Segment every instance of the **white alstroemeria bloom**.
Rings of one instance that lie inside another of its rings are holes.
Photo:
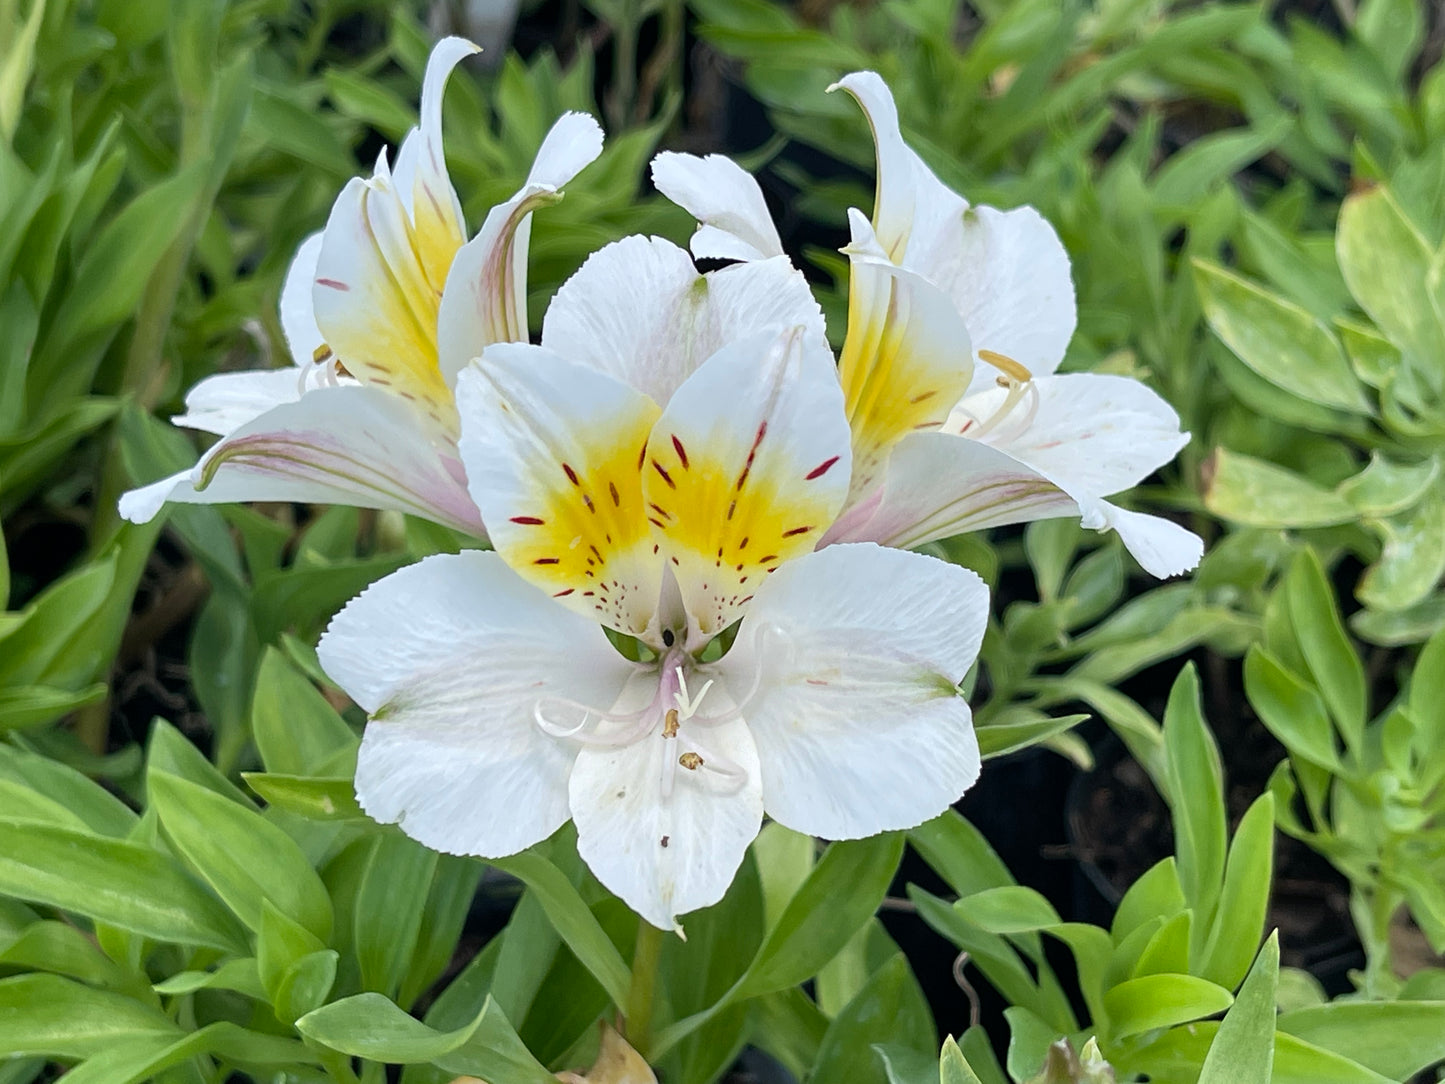
[[[928,557],[859,543],[812,551],[847,496],[851,442],[831,353],[819,333],[803,325],[732,338],[698,365],[678,362],[718,335],[705,302],[686,320],[610,308],[604,297],[591,313],[643,347],[629,358],[583,337],[572,344],[593,354],[577,361],[543,345],[496,344],[458,379],[462,455],[471,491],[497,550],[430,557],[373,585],[337,615],[318,647],[326,671],[370,714],[355,775],[358,799],[370,815],[443,852],[498,857],[522,850],[574,819],[582,856],[602,883],[658,928],[722,897],[766,814],[801,832],[848,839],[915,825],[947,808],[977,777],[980,757],[968,706],[955,689],[976,656],[987,617],[987,589],[973,573]],[[640,663],[616,651],[604,628],[634,637],[649,649]],[[735,624],[736,638],[722,657],[708,647]],[[625,244],[606,260],[667,250]],[[694,274],[697,294],[719,286]],[[616,288],[646,291],[638,278]]]
[[[372,177],[351,179],[338,197],[324,230],[305,240],[293,261],[282,292],[279,314],[295,365],[282,369],[221,374],[202,381],[187,395],[187,413],[174,422],[221,436],[193,468],[124,495],[121,515],[139,523],[153,518],[165,502],[212,503],[258,500],[340,503],[399,510],[480,535],[484,525],[468,495],[457,447],[458,424],[453,392],[457,371],[492,342],[527,340],[526,269],[531,211],[560,197],[559,189],[600,153],[603,133],[592,117],[569,112],[554,125],[538,153],[528,181],[512,198],[492,209],[477,236],[468,242],[461,205],[449,179],[442,150],[442,97],[450,72],[478,47],[454,36],[440,41],[430,56],[423,85],[419,125],[405,138],[392,169],[383,150]]]
[[[941,182],[902,138],[892,96],[879,75],[861,71],[839,81],[867,113],[877,148],[878,178],[873,218],[851,210],[849,322],[839,367],[853,438],[853,476],[849,502],[826,541],[870,540],[904,548],[980,528],[1076,514],[1088,528],[1116,530],[1143,568],[1159,577],[1194,568],[1203,552],[1201,539],[1169,520],[1119,508],[1103,499],[1132,487],[1173,458],[1188,440],[1172,408],[1138,380],[1099,374],[1054,375],[1076,326],[1076,311],[1068,257],[1052,227],[1032,207],[1006,211],[971,205]],[[695,255],[746,260],[782,251],[755,180],[726,158],[662,154],[653,165],[657,187],[700,220],[691,244]]]

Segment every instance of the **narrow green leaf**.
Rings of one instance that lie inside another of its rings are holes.
[[[945,1038],[940,1054],[939,1067],[940,1084],[983,1084],[975,1073],[952,1036]]]
[[[104,954],[90,938],[73,926],[63,922],[46,920],[32,923],[7,944],[1,936],[0,965],[57,973],[93,985],[133,992],[138,982],[142,990],[146,981],[135,972],[127,972]]]
[[[294,841],[262,816],[203,787],[154,769],[148,776],[149,796],[166,832],[186,860],[204,877],[240,919],[253,930],[260,927],[263,901],[269,900],[284,914],[325,941],[332,931],[332,906],[324,885]]]
[[[43,685],[30,685],[0,689],[0,731],[21,729],[45,725],[88,705],[96,703],[103,699],[108,689],[102,682],[74,690]]]
[[[1226,1014],[1210,1047],[1199,1077],[1199,1084],[1270,1084],[1273,1070],[1276,990],[1279,972],[1278,934],[1274,933],[1264,944],[1235,1001]]]
[[[172,1041],[135,1040],[93,1055],[68,1073],[77,1084],[131,1084],[155,1078],[165,1070],[203,1054],[211,1054],[248,1068],[255,1067],[256,1074],[275,1067],[315,1064],[318,1059],[313,1051],[295,1040],[248,1030],[227,1022],[216,1022]]]
[[[1341,1001],[1297,1010],[1279,1017],[1278,1030],[1347,1058],[1391,1080],[1407,1080],[1445,1058],[1445,1001],[1395,1002]]]
[[[1441,358],[1445,356],[1445,337],[1429,287],[1429,272],[1435,252],[1387,187],[1381,186],[1349,196],[1342,205],[1336,235],[1337,256],[1345,281],[1362,308],[1405,354],[1407,363],[1438,373]]]
[[[903,854],[904,837],[896,832],[856,841],[842,841],[831,844],[766,939],[741,983],[740,997],[751,997],[799,984],[816,974],[875,912],[882,901]]]
[[[898,952],[871,976],[864,988],[840,1011],[823,1038],[817,1061],[809,1078],[815,1084],[887,1084],[888,1072],[871,1047],[881,1043],[897,1044],[923,1054],[931,1055],[936,1036],[931,1013],[904,956]]]
[[[17,898],[60,908],[158,940],[213,947],[229,951],[245,951],[245,932],[209,891],[168,856],[137,843],[105,838],[61,827],[0,820],[0,892]]]
[[[26,974],[0,980],[0,1057],[35,1055],[68,1058],[83,1058],[107,1049],[112,1044],[138,1038],[179,1036],[176,1025],[159,1012],[123,995],[94,989],[55,975]]]
[[[420,937],[409,968],[400,989],[398,1000],[403,1007],[408,1007],[440,978],[450,964],[484,870],[482,863],[469,858],[442,854],[425,905]]]
[[[555,1084],[555,1078],[529,1054],[506,1019],[488,997],[481,1010],[466,1026],[442,1033],[419,1022],[380,994],[364,993],[323,1006],[297,1021],[296,1027],[305,1037],[344,1054],[387,1064],[408,1064],[432,1062],[453,1073],[486,1073],[484,1078],[518,1084]]]
[[[1179,877],[1186,898],[1201,922],[1209,921],[1220,892],[1226,859],[1227,833],[1222,771],[1218,750],[1203,716],[1197,674],[1191,663],[1182,670],[1172,688],[1164,716],[1164,732]]]
[[[1357,752],[1362,744],[1368,704],[1363,664],[1347,636],[1335,602],[1334,591],[1317,556],[1311,548],[1303,547],[1285,577],[1284,588],[1295,635],[1309,671],[1348,747]]]
[[[353,929],[363,989],[394,997],[409,965],[418,940],[428,892],[437,864],[438,854],[395,830],[377,832],[363,871],[354,906]]]
[[[1220,902],[1200,965],[1194,969],[1195,973],[1232,990],[1245,975],[1264,926],[1272,881],[1274,830],[1274,797],[1267,791],[1252,804],[1239,824],[1230,847]]]
[[[90,335],[121,322],[134,311],[157,263],[184,227],[193,201],[201,195],[206,178],[207,161],[201,160],[156,185],[145,189],[111,219],[86,247],[54,326],[64,329],[64,337],[50,349],[63,351]]]
[[[1115,913],[1111,928],[1112,937],[1118,943],[1152,918],[1168,919],[1188,907],[1181,885],[1175,858],[1171,856],[1158,862],[1136,880],[1125,893]]]
[[[1387,610],[1400,610],[1412,606],[1426,598],[1445,572],[1445,495],[1431,491],[1416,507],[1393,517],[1375,521],[1372,525],[1381,538],[1383,547],[1380,559],[1366,571],[1357,588],[1357,597],[1369,607]]]
[[[147,762],[150,769],[163,771],[213,791],[250,809],[255,808],[249,797],[221,773],[199,749],[166,720],[157,718],[152,723]]]
[[[310,820],[329,821],[363,821],[368,819],[356,800],[353,780],[349,777],[326,777],[300,776],[267,772],[242,772],[242,777],[250,788],[270,805]]]
[[[1440,475],[1440,462],[1434,458],[1416,463],[1396,463],[1375,451],[1364,470],[1341,483],[1336,489],[1362,516],[1377,517],[1393,515],[1410,509],[1421,500]]]
[[[1113,1034],[1119,1038],[1201,1019],[1227,1009],[1234,1002],[1229,991],[1209,981],[1189,975],[1157,974],[1130,979],[1105,992],[1104,999]]]
[[[1343,769],[1335,743],[1333,728],[1323,701],[1316,690],[1285,668],[1279,660],[1265,648],[1254,645],[1247,654],[1244,668],[1245,686],[1249,700],[1263,722],[1291,753],[1339,775]]]
[[[988,888],[1013,885],[1014,878],[981,833],[955,810],[948,810],[943,814],[910,831],[907,836],[910,843],[956,894],[961,896]]]
[[[492,865],[519,878],[533,891],[557,933],[603,988],[616,1005],[625,1005],[631,980],[630,972],[617,949],[567,877],[554,865],[533,850],[504,859],[490,861]]]
[[[1144,947],[1132,971],[1132,977],[1163,974],[1188,974],[1191,969],[1191,940],[1195,913],[1191,910],[1184,910],[1161,923]]]
[[[1340,344],[1330,329],[1308,311],[1217,265],[1196,259],[1193,267],[1203,309],[1212,330],[1249,367],[1269,382],[1307,401],[1357,413],[1369,413],[1370,406]]]
[[[296,669],[278,648],[266,648],[257,675],[251,714],[253,735],[268,773],[297,776],[315,775],[339,750],[353,747],[358,743],[355,734],[315,687]]]
[[[1351,522],[1358,518],[1355,509],[1345,498],[1286,469],[1253,457],[1219,448],[1213,455],[1204,497],[1205,505],[1212,513],[1232,522],[1261,527],[1315,527]]]

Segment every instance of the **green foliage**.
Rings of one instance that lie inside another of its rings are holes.
[[[1328,858],[1352,883],[1352,913],[1369,957],[1362,988],[1373,996],[1389,996],[1401,988],[1392,966],[1390,927],[1395,912],[1404,905],[1434,947],[1445,947],[1445,898],[1441,892],[1440,762],[1439,701],[1433,699],[1445,657],[1445,633],[1436,633],[1421,652],[1409,691],[1371,719],[1363,665],[1347,637],[1328,582],[1312,550],[1303,549],[1272,598],[1263,642],[1251,648],[1245,667],[1245,688],[1262,721],[1289,751],[1290,758],[1279,765],[1270,780],[1281,829],[1306,842]]]
[[[1008,1069],[1016,1081],[1042,1071],[1041,1080],[1086,1080],[1052,1044],[1062,1036],[1077,1049],[1088,1040],[1121,1080],[1145,1072],[1151,1080],[1242,1079],[1259,1070],[1261,1046],[1272,1051],[1278,951],[1273,938],[1258,953],[1271,881],[1274,799],[1269,793],[1257,800],[1226,843],[1223,780],[1216,746],[1198,707],[1197,680],[1188,668],[1176,682],[1163,725],[1177,858],[1164,859],[1126,892],[1110,929],[1062,920],[1045,898],[1011,881],[978,835],[953,813],[911,835],[920,852],[959,896],[952,904],[918,888],[909,889],[923,919],[969,955],[971,963],[1012,1005],[1007,1014],[1012,1031]],[[1287,1080],[1323,1079],[1325,1068],[1350,1063],[1360,1051],[1321,1027],[1291,1050]],[[1063,943],[1072,955],[1089,1020],[1077,1018],[1043,949],[1042,934]],[[1400,1063],[1428,1064],[1435,1048],[1423,1037],[1400,1053]],[[1424,1019],[1434,1019],[1432,1004],[1399,1002]],[[1213,1047],[1208,1040],[1217,1027],[1209,1018],[1228,1009]],[[1370,1056],[1354,1062],[1361,1074],[1375,1070]]]

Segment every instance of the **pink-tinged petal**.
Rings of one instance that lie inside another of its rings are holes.
[[[947,433],[914,433],[895,446],[883,477],[881,491],[843,515],[825,537],[824,544],[865,540],[908,550],[934,540],[985,528],[1078,514],[1077,503],[1042,474],[1004,452],[983,443]]]
[[[800,327],[777,334],[762,333],[734,343],[713,354],[677,391],[652,429],[645,456],[641,485],[655,541],[674,572],[690,625],[690,647],[698,648],[735,621],[767,576],[781,564],[814,548],[842,506],[849,484],[849,434],[832,357],[825,343]]]
[[[316,322],[312,295],[322,243],[323,233],[319,231],[306,238],[298,249],[288,270],[280,297],[279,308],[280,322],[294,362],[298,365],[309,365],[320,357],[326,344]]]
[[[809,554],[783,568],[759,590],[731,650],[716,667],[731,689],[756,687],[742,709],[758,749],[765,809],[774,819],[796,831],[845,840],[912,827],[946,810],[979,776],[980,756],[968,705],[956,689],[977,656],[989,614],[988,590],[975,573],[933,558],[869,545],[844,545]]]
[[[527,265],[532,211],[561,199],[561,189],[602,152],[602,132],[596,121],[586,113],[564,113],[551,129],[537,155],[526,184],[508,201],[491,209],[478,235],[458,251],[442,295],[438,317],[438,345],[441,370],[447,383],[454,386],[458,373],[488,346],[500,342],[527,342]]]
[[[608,373],[663,404],[711,354],[743,336],[801,325],[822,336],[823,316],[802,275],[783,257],[730,266],[706,275],[698,274],[687,252],[660,238],[630,236],[596,251],[560,290],[549,307],[543,326],[542,344],[564,356]]]
[[[430,557],[374,584],[337,614],[317,648],[325,671],[371,715],[358,756],[355,791],[362,806],[377,821],[397,824],[410,837],[445,853],[502,857],[546,838],[569,817],[567,780],[577,753],[575,744],[542,732],[533,712],[548,697],[610,707],[634,668],[615,651],[595,624],[572,614],[517,577],[496,554],[468,552]]]
[[[1203,543],[1188,531],[1161,518],[1125,511],[1108,504],[1086,486],[1108,475],[1083,463],[1090,451],[1088,441],[1075,441],[1071,454],[1081,462],[1070,464],[1067,449],[1051,462],[1064,464],[1065,472],[1058,477],[1017,457],[1013,442],[1006,448],[944,432],[914,434],[898,445],[890,459],[881,489],[840,517],[824,540],[825,544],[852,541],[870,541],[907,549],[938,539],[985,528],[1081,514],[1083,526],[1098,530],[1117,529],[1124,543],[1145,570],[1156,576],[1174,575],[1196,565]]]
[[[1040,378],[1032,382],[1035,403],[1021,402],[980,440],[1010,454],[1077,496],[1106,497],[1133,487],[1169,461],[1188,443],[1189,434],[1181,432],[1178,414],[1158,394],[1138,380],[1116,375],[1080,373]],[[1003,404],[1009,392],[998,386],[966,397],[954,411],[944,429],[968,434],[979,429]]]
[[[472,495],[489,525],[494,548],[518,573],[569,607],[615,629],[655,641],[654,619],[661,591],[660,563],[647,519],[639,476],[640,458],[659,410],[655,403],[618,380],[529,344],[501,343],[488,348],[479,362],[463,371],[456,387],[463,428],[460,446]]]
[[[1182,526],[1162,517],[1123,509],[1104,501],[1083,501],[1082,526],[1102,531],[1115,530],[1131,554],[1146,572],[1160,579],[1182,574],[1197,567],[1203,555],[1203,540]]]
[[[445,447],[427,418],[401,400],[376,389],[352,385],[311,390],[294,402],[282,403],[238,428],[211,448],[190,473],[167,480],[170,490],[162,492],[160,483],[128,494],[121,501],[122,516],[140,522],[153,516],[163,501],[210,504],[249,501],[285,501],[345,504],[402,511],[481,536],[481,520],[466,491],[459,460]]]
[[[758,183],[751,174],[726,156],[712,154],[704,157],[665,151],[654,157],[651,168],[654,184],[663,195],[692,214],[700,223],[688,246],[696,257],[745,261],[760,260],[783,255],[782,244]]]
[[[736,717],[727,722],[683,723],[674,738],[659,731],[620,747],[590,746],[579,752],[570,783],[570,805],[578,833],[578,852],[598,879],[650,924],[669,931],[678,927],[677,916],[721,900],[761,826],[763,810],[758,756],[746,724]],[[617,707],[619,711],[641,707],[657,692],[657,676],[638,677]],[[706,697],[705,711],[723,713],[732,708],[726,689],[715,686]]]

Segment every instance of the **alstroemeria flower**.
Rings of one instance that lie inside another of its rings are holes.
[[[877,74],[861,71],[839,81],[867,113],[877,148],[878,179],[873,218],[851,210],[849,321],[839,367],[853,438],[854,468],[849,502],[826,541],[870,540],[906,548],[969,530],[1074,514],[1089,528],[1116,530],[1142,566],[1156,576],[1172,575],[1194,567],[1203,551],[1200,538],[1168,520],[1119,508],[1103,499],[1132,487],[1175,456],[1188,440],[1173,409],[1143,383],[1123,377],[1087,373],[1054,375],[1075,328],[1076,312],[1068,256],[1051,226],[1030,207],[1007,211],[973,206],[945,186],[903,140],[892,95]],[[691,243],[695,255],[742,260],[773,256],[782,250],[755,181],[727,159],[664,154],[653,165],[658,189],[694,214],[701,224]]]
[[[495,857],[515,853],[575,820],[580,854],[599,879],[651,924],[672,929],[677,916],[721,899],[766,814],[801,832],[848,839],[915,825],[945,809],[977,777],[979,754],[968,707],[955,689],[978,652],[987,612],[987,590],[973,573],[928,557],[858,543],[811,552],[847,496],[851,442],[831,354],[818,332],[801,325],[730,338],[699,365],[681,362],[720,334],[697,297],[682,322],[611,305],[604,296],[591,314],[651,348],[627,357],[585,338],[574,344],[594,355],[577,361],[544,346],[494,345],[458,379],[462,455],[472,493],[497,551],[434,556],[376,583],[337,615],[318,648],[325,669],[371,716],[359,754],[355,789],[367,813],[444,852]],[[614,649],[605,628],[634,638],[649,649],[635,662]],[[736,639],[719,659],[709,646],[736,623]],[[609,258],[668,251],[622,243]],[[696,295],[741,278],[704,279],[694,274]],[[671,327],[673,338],[654,338],[640,325]]]
[[[139,523],[153,518],[165,502],[210,503],[262,500],[339,503],[402,511],[481,535],[483,524],[468,494],[456,446],[458,426],[453,390],[458,370],[493,342],[527,340],[526,267],[531,211],[559,197],[559,189],[600,153],[603,134],[593,118],[565,113],[546,136],[526,183],[512,198],[491,210],[477,236],[469,242],[460,203],[448,176],[442,149],[442,97],[449,74],[461,59],[478,51],[474,44],[455,37],[442,40],[431,53],[422,88],[420,123],[404,140],[392,169],[383,149],[371,178],[353,178],[340,193],[324,230],[305,240],[293,261],[281,295],[280,318],[295,364],[290,368],[222,374],[203,380],[187,395],[187,411],[175,423],[221,436],[193,468],[124,495],[121,515]]]

